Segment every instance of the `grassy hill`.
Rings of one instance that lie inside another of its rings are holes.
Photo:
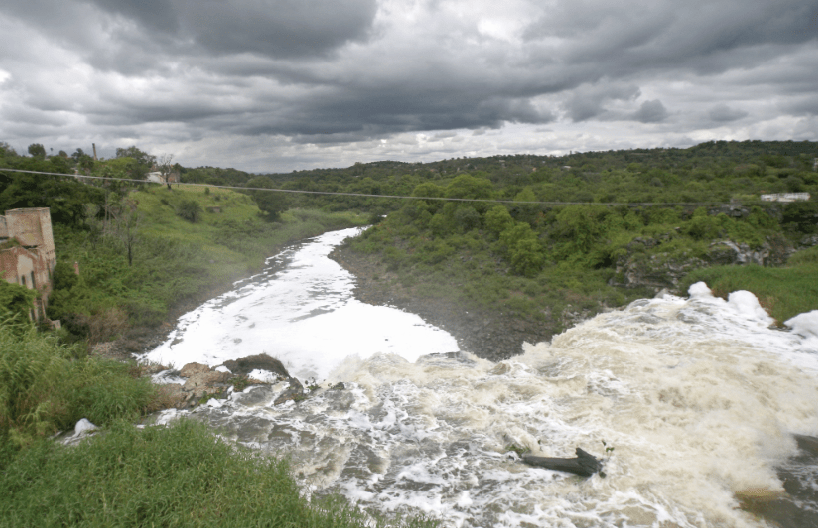
[[[315,210],[290,209],[273,222],[263,217],[250,197],[233,191],[183,186],[169,190],[163,186],[148,186],[126,192],[105,211],[105,204],[91,207],[85,223],[81,228],[55,224],[58,264],[49,311],[51,317],[63,320],[67,332],[79,338],[90,338],[94,343],[115,337],[131,326],[153,327],[166,321],[169,315],[221,292],[236,280],[258,272],[266,259],[288,243],[334,229],[363,224],[366,217],[350,211],[332,213]],[[73,264],[76,260],[79,266],[80,276],[74,275]]]

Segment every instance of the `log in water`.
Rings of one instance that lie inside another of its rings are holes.
[[[528,454],[522,455],[522,461],[529,465],[556,471],[566,472],[586,477],[590,477],[602,470],[602,462],[592,455],[580,448],[576,448],[576,458],[560,458],[540,457]]]

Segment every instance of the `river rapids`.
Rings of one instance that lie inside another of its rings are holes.
[[[523,354],[495,364],[460,350],[452,336],[407,312],[359,303],[351,294],[355,279],[326,255],[355,228],[321,235],[271,258],[264,273],[236,284],[234,290],[185,315],[167,342],[141,358],[180,367],[191,360],[219,366],[223,361],[265,352],[282,360],[293,376],[318,386],[306,401],[272,405],[288,383],[254,386],[188,412],[166,411],[157,419],[161,424],[187,414],[212,424],[223,437],[277,456],[290,456],[295,476],[310,493],[338,492],[365,507],[388,513],[424,513],[451,527],[545,526],[550,527],[766,527],[766,521],[739,507],[739,497],[776,497],[792,479],[802,492],[795,502],[802,513],[818,515],[818,466],[791,462],[799,452],[792,434],[818,436],[818,340],[808,320],[799,333],[767,328],[771,322],[751,294],[736,291],[728,301],[713,297],[702,282],[691,288],[689,299],[670,296],[636,301],[624,309],[601,314],[544,343],[524,346]],[[523,465],[513,448],[548,457],[573,457],[577,446],[604,460],[604,474],[587,478]]]

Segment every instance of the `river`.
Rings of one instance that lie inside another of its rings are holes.
[[[307,401],[271,404],[288,384],[256,386],[188,412],[167,411],[158,419],[161,424],[186,413],[212,424],[224,437],[276,455],[290,455],[296,477],[310,493],[339,492],[359,504],[389,513],[422,512],[455,527],[535,526],[574,527],[616,526],[763,527],[764,521],[739,508],[738,497],[776,497],[794,481],[803,492],[795,501],[800,515],[818,514],[818,469],[812,462],[792,465],[798,450],[791,434],[818,435],[818,338],[772,329],[752,294],[734,294],[729,302],[713,297],[704,284],[695,285],[688,299],[670,296],[636,301],[624,309],[602,314],[540,344],[526,346],[523,354],[496,364],[460,350],[451,335],[425,324],[419,317],[389,308],[364,305],[352,297],[354,278],[326,255],[356,229],[328,233],[292,247],[269,260],[265,272],[236,284],[234,290],[185,315],[168,341],[142,358],[181,366],[193,360],[217,366],[225,360],[265,352],[281,359],[293,375],[321,386]],[[605,460],[604,473],[587,479],[521,464],[511,445],[541,456],[572,457],[577,446]]]

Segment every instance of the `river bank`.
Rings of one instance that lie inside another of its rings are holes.
[[[290,247],[330,231],[363,224],[363,217],[353,215],[324,214],[307,210],[293,210],[284,215],[291,219],[279,227],[278,234],[267,233],[266,239],[270,244],[264,252],[268,257],[258,260],[258,264],[229,274],[210,273],[212,280],[201,285],[199,291],[174,302],[168,309],[167,315],[157,324],[134,324],[126,328],[116,340],[91,344],[90,350],[93,354],[117,360],[127,360],[138,354],[161,345],[176,327],[181,317],[211,299],[221,296],[234,288],[236,283],[260,272],[266,266],[269,259]],[[208,265],[213,266],[213,259]]]
[[[483,358],[497,362],[522,353],[522,344],[526,342],[533,344],[549,341],[551,337],[561,332],[561,328],[571,327],[578,322],[593,315],[589,313],[570,313],[547,321],[527,319],[511,316],[495,310],[466,310],[455,302],[444,299],[429,299],[418,296],[412,287],[403,286],[394,272],[389,271],[386,265],[375,255],[362,254],[343,244],[334,249],[330,257],[355,276],[354,296],[358,300],[368,304],[394,307],[420,316],[423,320],[452,334],[461,348]]]

